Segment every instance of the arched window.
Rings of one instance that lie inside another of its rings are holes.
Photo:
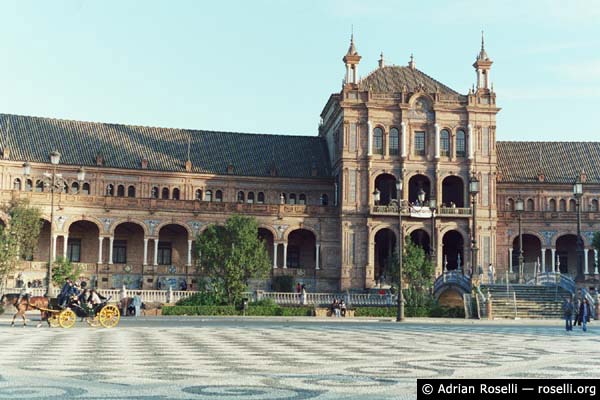
[[[565,199],[561,199],[559,202],[559,211],[566,211],[566,203]]]
[[[373,153],[376,154],[383,154],[383,130],[378,127],[373,130]]]
[[[205,201],[210,202],[212,202],[213,198],[212,200],[212,191],[210,190],[206,190],[205,195]]]
[[[221,190],[217,190],[215,194],[215,201],[218,202],[222,202],[223,200],[223,195]]]
[[[17,177],[14,181],[13,186],[13,190],[21,190],[21,180],[18,178]]]
[[[576,201],[573,199],[572,198],[569,202],[569,211],[576,211]]]
[[[41,181],[37,181],[36,184],[35,188],[35,192],[43,192],[44,190],[44,183]]]
[[[117,190],[117,196],[120,197],[124,197],[125,195],[125,189],[124,185],[118,185]]]
[[[527,202],[527,211],[534,211],[534,203],[533,199],[528,199]]]
[[[321,205],[326,206],[328,205],[328,195],[326,194],[322,194],[320,198],[320,203]]]
[[[597,199],[593,199],[590,204],[590,211],[595,212],[599,211],[599,203]]]
[[[151,191],[151,198],[158,199],[159,197],[159,188],[155,186],[154,186]]]
[[[112,184],[108,184],[106,188],[106,196],[114,196],[114,185]]]
[[[78,194],[79,192],[79,183],[77,182],[73,182],[71,186],[71,193],[74,194]]]
[[[389,154],[392,155],[398,155],[399,153],[399,132],[397,128],[392,128],[390,129],[389,138]]]
[[[25,182],[25,190],[28,191],[32,191],[33,189],[33,181],[31,179],[27,179]]]
[[[255,197],[254,192],[249,192],[247,196],[247,202],[251,204],[254,203],[255,199]]]
[[[458,130],[456,134],[456,156],[459,157],[464,157],[466,156],[466,152],[465,150],[466,146],[465,137],[465,132],[462,130]]]
[[[161,196],[162,199],[169,199],[169,195],[170,193],[169,188],[166,187],[162,189]]]
[[[557,210],[556,205],[556,200],[554,199],[550,199],[549,204],[549,211],[551,211],[555,212]]]
[[[245,195],[243,191],[239,191],[237,197],[237,201],[241,203],[243,203],[245,200]]]
[[[135,197],[136,193],[136,189],[135,186],[132,185],[128,187],[128,197]]]
[[[175,200],[180,200],[180,190],[177,188],[175,188],[173,189],[172,198]]]
[[[510,211],[514,211],[514,200],[511,198],[509,198],[506,205],[507,205],[507,210]]]
[[[299,198],[298,204],[305,205],[306,203],[306,196],[305,194],[301,194],[300,193]]]
[[[202,200],[203,196],[202,195],[202,191],[201,189],[197,189],[195,192],[195,199],[198,200]]]
[[[288,204],[296,204],[296,195],[295,193],[291,193],[289,196]]]
[[[263,192],[259,192],[257,198],[257,203],[259,204],[263,204],[265,201],[265,197]]]
[[[448,130],[445,129],[440,132],[440,155],[448,157],[450,154],[450,134]]]
[[[89,195],[90,193],[90,184],[86,182],[82,186],[82,194]]]

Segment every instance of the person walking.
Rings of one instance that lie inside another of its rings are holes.
[[[492,264],[493,263],[489,263],[488,270],[488,274],[489,284],[493,284],[494,282],[494,268]]]
[[[578,324],[581,323],[583,332],[587,332],[587,323],[590,322],[591,310],[590,305],[587,298],[584,298],[582,302],[581,303],[578,315]]]
[[[139,317],[141,313],[140,311],[142,303],[141,297],[140,296],[140,292],[137,292],[134,296],[132,302],[133,305],[135,309],[135,317]]]
[[[566,327],[566,331],[568,332],[573,330],[573,325],[572,323],[574,311],[574,306],[572,302],[570,297],[566,297],[562,307],[563,311],[563,316],[565,320]]]

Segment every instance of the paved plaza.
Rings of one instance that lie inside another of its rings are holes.
[[[115,329],[90,328],[79,322],[71,330],[28,327],[10,328],[4,315],[0,321],[0,399],[209,399],[392,399],[415,399],[417,378],[593,378],[600,377],[600,328],[593,323],[589,332],[584,335],[580,330],[566,335],[560,322],[537,324],[525,322],[494,323],[462,321],[444,322],[410,321],[401,325],[385,321],[336,322],[307,320],[174,318],[126,319]]]

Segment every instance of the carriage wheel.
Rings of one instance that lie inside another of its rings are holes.
[[[112,305],[105,305],[101,310],[99,314],[99,318],[101,325],[106,328],[110,328],[115,327],[118,323],[120,319],[120,314],[119,310],[116,306]]]
[[[100,326],[100,322],[98,317],[97,315],[92,318],[93,317],[88,317],[87,316],[86,321],[90,327],[98,327]]]
[[[59,323],[62,328],[72,328],[76,321],[76,316],[75,314],[72,310],[68,309],[64,309],[59,315],[58,320],[59,318]]]
[[[59,318],[59,314],[57,313],[53,313],[48,319],[49,322],[51,327],[54,328],[59,327],[60,325]]]

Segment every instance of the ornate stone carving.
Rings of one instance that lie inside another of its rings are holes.
[[[592,243],[595,232],[591,231],[584,231],[583,233],[582,231],[582,236],[587,239],[588,243]]]
[[[62,230],[64,226],[64,225],[68,218],[64,216],[56,216],[55,219],[56,225],[58,228],[58,230]]]
[[[197,221],[188,221],[187,223],[192,229],[194,233],[194,235],[198,235],[201,228],[203,224],[201,222]]]
[[[289,226],[290,225],[275,225],[274,227],[277,233],[278,237],[279,240],[283,240],[283,235]]]
[[[108,218],[104,217],[103,218],[99,218],[103,225],[105,232],[109,232],[110,231],[110,227],[114,221],[116,219],[112,218]]]

